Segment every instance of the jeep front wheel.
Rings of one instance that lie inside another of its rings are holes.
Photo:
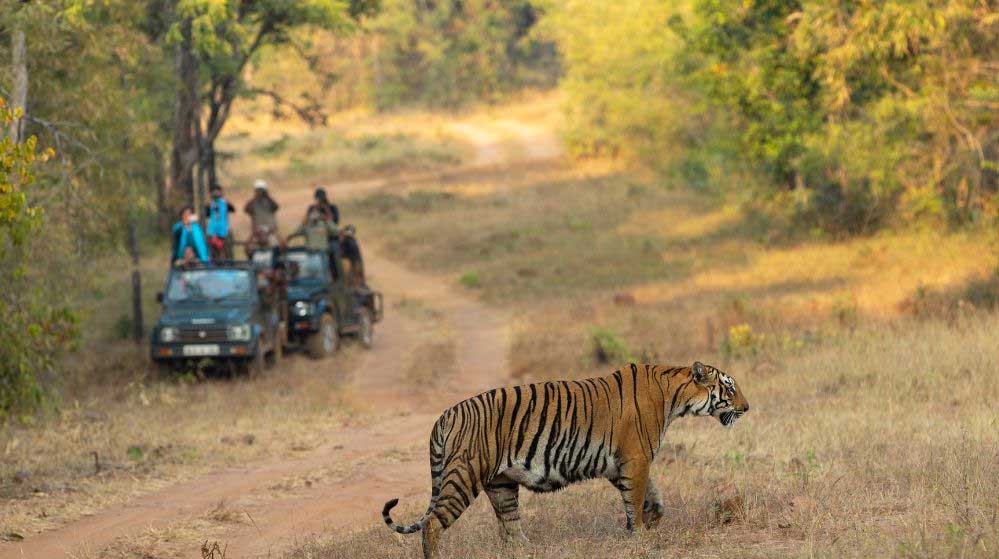
[[[328,313],[324,313],[321,318],[318,331],[310,335],[306,342],[308,354],[312,357],[318,359],[330,356],[338,349],[339,343],[339,335],[336,322],[333,316]]]

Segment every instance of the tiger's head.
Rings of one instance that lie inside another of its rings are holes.
[[[749,411],[749,403],[732,377],[714,367],[696,361],[691,367],[691,376],[694,383],[699,388],[699,394],[693,397],[689,408],[695,415],[714,416],[726,427],[732,427],[737,419]]]

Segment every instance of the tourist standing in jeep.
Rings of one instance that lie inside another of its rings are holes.
[[[329,220],[323,219],[321,211],[313,206],[307,214],[306,221],[287,237],[287,241],[300,236],[304,236],[306,241],[305,246],[311,250],[322,251],[326,251],[331,239],[335,239],[337,232],[336,224]]]
[[[319,211],[322,219],[330,221],[335,225],[339,225],[340,217],[338,206],[330,202],[326,191],[324,187],[319,187],[315,190],[314,197],[314,203],[310,205],[306,212],[306,221],[309,214],[315,209]]]
[[[245,206],[244,210],[251,218],[252,230],[256,231],[261,228],[266,228],[276,233],[277,229],[276,213],[280,207],[268,193],[267,183],[261,179],[257,179],[254,184],[254,195]]]
[[[231,235],[230,218],[229,214],[235,212],[235,207],[227,200],[223,198],[222,186],[215,184],[210,189],[211,201],[205,209],[206,224],[207,241],[212,261],[225,260],[232,260],[234,256]]]

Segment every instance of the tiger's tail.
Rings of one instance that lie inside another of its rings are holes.
[[[398,504],[399,499],[393,499],[385,503],[382,513],[385,522],[389,528],[400,534],[410,534],[421,530],[435,509],[439,495],[436,495],[431,498],[430,504],[426,512],[415,522],[409,525],[400,525],[394,522],[390,515],[390,511]]]
[[[443,474],[443,465],[445,458],[445,448],[447,441],[447,435],[450,430],[446,424],[454,419],[446,412],[437,422],[431,434],[430,449],[432,484],[432,496],[427,510],[417,521],[409,525],[400,525],[395,523],[390,516],[390,512],[398,503],[399,499],[393,499],[385,503],[382,512],[383,519],[387,526],[399,534],[410,534],[421,530],[434,511],[440,497]]]

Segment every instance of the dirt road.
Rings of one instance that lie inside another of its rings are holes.
[[[370,284],[384,292],[388,307],[384,321],[376,328],[375,347],[365,354],[343,388],[367,403],[373,420],[361,428],[343,428],[326,433],[326,443],[306,454],[221,470],[138,498],[133,501],[17,543],[0,545],[0,558],[32,558],[118,556],[123,543],[139,534],[193,524],[213,511],[231,511],[236,520],[211,536],[228,546],[227,557],[273,557],[304,536],[318,531],[368,525],[380,521],[379,511],[385,500],[396,497],[426,501],[429,497],[429,473],[426,454],[427,434],[440,411],[454,401],[507,381],[510,338],[507,317],[455,292],[452,282],[415,274],[379,256],[367,243],[366,267],[370,272]],[[419,386],[405,376],[405,362],[425,337],[426,321],[409,317],[391,302],[415,301],[432,312],[433,320],[455,334],[454,355],[458,374],[433,390]],[[474,140],[477,155],[472,165],[461,171],[473,177],[477,164],[485,167],[502,161],[502,150],[489,142],[497,135],[463,125],[460,131]],[[177,530],[169,556],[200,557],[201,532]],[[284,217],[301,216],[310,198],[309,192],[280,192]],[[335,188],[333,194],[339,199],[392,185],[383,179]],[[553,157],[552,139],[524,144],[518,155],[534,153],[534,144],[544,151],[538,156]],[[527,133],[527,125],[518,124],[518,138],[546,137],[543,132]],[[305,362],[294,366],[323,367],[322,362]]]

